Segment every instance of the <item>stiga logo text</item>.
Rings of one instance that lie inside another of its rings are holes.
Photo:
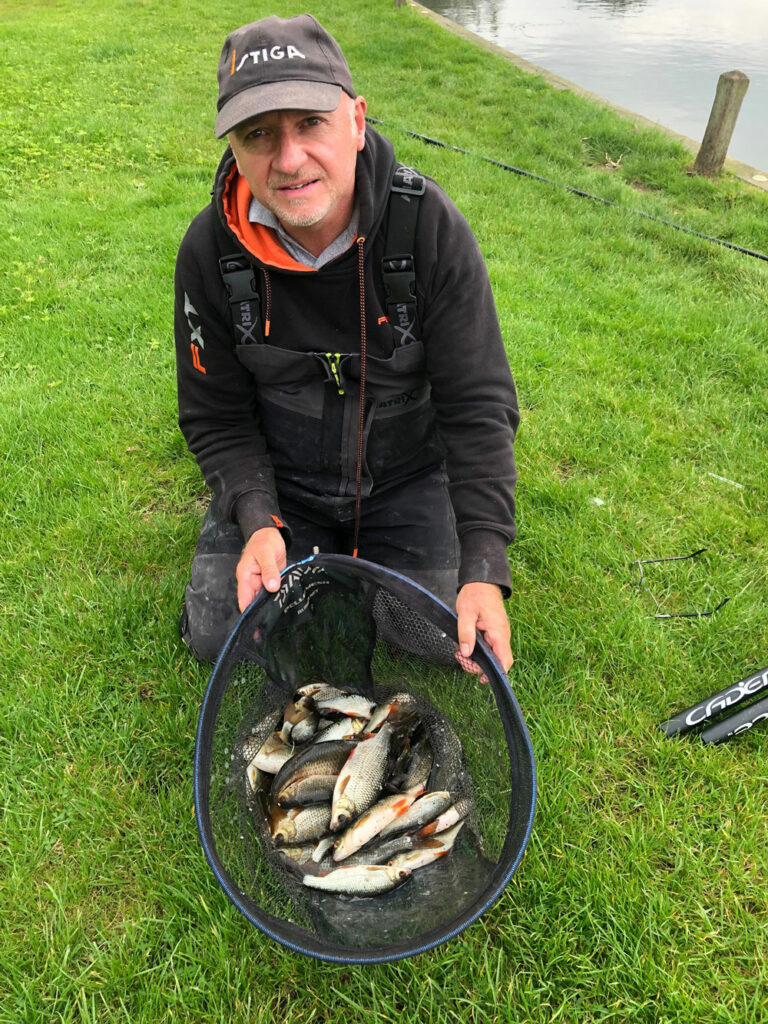
[[[236,50],[232,55],[230,75],[234,75],[238,71],[250,60],[254,64],[264,63],[286,59],[306,59],[305,55],[290,43],[286,48],[276,45],[268,49],[264,48],[245,53],[238,60]]]

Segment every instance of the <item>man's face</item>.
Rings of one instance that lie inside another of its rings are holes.
[[[364,145],[366,103],[362,97],[353,100],[343,92],[339,105],[332,113],[286,110],[267,112],[235,128],[228,136],[240,173],[246,180],[255,198],[275,215],[294,237],[304,244],[306,239],[327,239],[327,245],[347,226],[353,208],[356,157]]]

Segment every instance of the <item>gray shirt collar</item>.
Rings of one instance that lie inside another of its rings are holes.
[[[352,216],[347,227],[316,257],[310,253],[285,231],[276,216],[252,196],[248,216],[250,222],[261,224],[274,230],[278,240],[288,254],[298,262],[313,269],[318,269],[346,251],[353,243],[357,232],[359,220],[359,211],[357,201],[354,206]]]

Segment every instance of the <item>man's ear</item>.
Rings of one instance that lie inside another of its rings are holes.
[[[354,119],[357,143],[357,151],[363,151],[365,144],[365,130],[366,126],[365,117],[367,106],[365,99],[361,96],[357,96],[354,101]]]

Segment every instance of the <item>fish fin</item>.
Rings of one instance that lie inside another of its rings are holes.
[[[425,793],[427,788],[425,783],[421,782],[405,790],[404,792],[417,798],[421,796]]]

